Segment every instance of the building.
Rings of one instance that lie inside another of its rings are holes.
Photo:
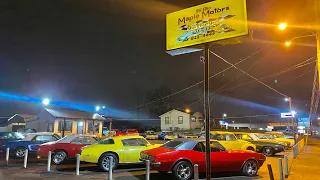
[[[36,117],[36,115],[22,114],[16,114],[14,115],[8,119],[7,131],[10,132],[15,132],[19,129],[21,128],[25,128],[26,122],[26,120],[31,119]]]
[[[76,134],[94,134],[101,137],[103,129],[103,122],[106,120],[101,115],[94,113],[86,112],[82,111],[66,110],[61,110],[49,109],[45,108],[34,118],[26,120],[26,128],[30,128],[34,129],[38,132],[53,132],[61,135],[62,136]]]
[[[200,112],[192,113],[189,114],[182,111],[176,110],[174,109],[170,111],[159,116],[161,119],[161,130],[183,130],[196,129],[200,129],[204,124],[203,116]]]

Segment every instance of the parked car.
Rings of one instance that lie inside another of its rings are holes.
[[[193,134],[194,133],[190,133],[186,132],[187,133],[183,133],[181,136],[181,138],[198,138],[198,136]]]
[[[24,138],[24,136],[19,133],[13,132],[0,132],[0,147],[4,146],[2,145],[8,142],[9,141],[11,141],[20,140]],[[4,151],[2,150],[4,149],[0,148],[0,152]]]
[[[263,135],[267,137],[269,139],[278,141],[286,144],[287,148],[290,148],[294,146],[294,139],[280,138],[278,137],[274,134],[264,133]]]
[[[129,129],[131,128],[127,129],[125,129],[127,130],[122,133],[125,135],[138,135],[139,137],[139,133],[137,129],[131,129],[133,128]]]
[[[229,150],[233,149],[234,150],[238,149],[239,150],[247,150],[256,151],[256,146],[250,142],[239,139],[231,132],[219,131],[211,131],[210,134],[210,138],[214,140],[216,140],[226,148]],[[200,136],[201,138],[205,138],[205,134],[201,134]]]
[[[81,161],[93,163],[98,164],[99,168],[104,171],[109,171],[110,156],[115,160],[113,162],[113,169],[117,168],[119,164],[136,163],[142,163],[139,159],[141,151],[158,147],[161,145],[159,144],[154,144],[149,143],[146,139],[141,136],[119,136],[115,137],[111,137],[103,140],[95,144],[83,147],[81,150],[81,155],[80,157]]]
[[[43,144],[47,142],[50,142],[59,140],[61,137],[58,135],[54,133],[42,132],[38,132],[40,133],[31,133],[25,136],[26,137],[20,140],[10,141],[9,141],[3,144],[2,146],[2,150],[6,152],[6,148],[10,148],[10,155],[14,155],[16,157],[20,158],[25,156],[25,152],[27,148],[30,154],[31,153],[36,153],[38,148],[40,144]]]
[[[273,131],[269,131],[271,132],[266,132],[266,134],[273,134],[277,136],[279,138],[294,139],[294,137],[289,135],[285,135],[283,132]]]
[[[158,134],[153,131],[147,131],[145,135],[145,138],[149,140],[154,140],[158,139]]]
[[[162,131],[159,135],[159,139],[166,140],[170,140],[178,138],[179,137],[175,134],[174,133],[173,131]]]
[[[193,176],[193,168],[194,164],[198,164],[198,168],[199,172],[206,172],[205,145],[205,139],[188,139],[177,139],[170,141],[160,147],[140,152],[141,160],[150,160],[151,168],[155,169],[161,173],[166,173],[171,171],[175,178],[179,180],[190,180]],[[211,172],[224,172],[231,171],[229,172],[239,171],[248,176],[255,176],[260,168],[267,158],[263,155],[252,151],[240,150],[228,150],[215,140],[210,140],[211,160]]]
[[[262,153],[263,154],[267,156],[273,156],[277,153],[285,151],[285,144],[281,143],[280,145],[277,141],[268,141],[259,138],[256,133],[240,132],[234,132],[234,133],[237,137],[239,139],[245,140],[250,142],[256,146],[256,152]]]
[[[38,158],[47,158],[48,156],[48,152],[51,151],[52,153],[52,161],[56,164],[60,164],[67,159],[71,159],[76,157],[76,154],[80,153],[80,149],[85,146],[97,143],[100,140],[94,135],[71,135],[63,138],[57,141],[45,143],[39,146],[38,149]]]

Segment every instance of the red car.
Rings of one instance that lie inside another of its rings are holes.
[[[166,143],[158,148],[147,150],[140,153],[140,160],[150,160],[151,169],[152,168],[157,170],[161,173],[166,173],[171,170],[176,179],[181,180],[188,180],[193,178],[193,170],[194,164],[198,164],[199,172],[206,172],[205,153],[205,139],[176,139]],[[258,169],[262,166],[266,159],[264,155],[252,151],[240,150],[227,150],[217,141],[211,140],[211,168],[212,172],[225,172],[229,171],[231,172],[242,171],[245,175],[250,176],[256,176]]]
[[[98,138],[94,135],[71,135],[63,138],[57,141],[47,143],[43,144],[38,147],[38,158],[44,157],[48,157],[48,152],[51,151],[52,153],[52,161],[56,164],[61,164],[64,160],[69,159],[75,158],[77,153],[79,153],[81,148],[87,145],[90,145],[98,142]]]
[[[139,135],[139,133],[137,129],[128,129],[123,133],[126,135]]]

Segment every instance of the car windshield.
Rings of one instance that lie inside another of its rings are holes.
[[[175,140],[171,140],[173,141],[170,141],[162,145],[161,147],[172,149],[174,149],[181,145],[183,142],[181,141]]]
[[[17,136],[13,133],[5,133],[1,135],[0,134],[0,139],[22,139],[25,138],[21,135],[23,137],[19,137]]]
[[[247,134],[254,140],[259,140],[259,137],[254,134]]]
[[[259,139],[269,139],[262,134],[257,134],[259,133],[255,134]]]
[[[156,133],[154,132],[148,132],[147,135],[156,135]]]
[[[114,140],[112,138],[108,138],[103,140],[102,140],[97,143],[99,144],[114,144]]]
[[[275,135],[271,134],[265,134],[263,135],[269,139],[275,139],[276,138]]]
[[[224,141],[222,140],[227,141],[231,141],[236,140],[238,139],[234,136],[236,135],[230,134],[212,134],[211,139],[219,140],[222,141],[220,140]]]

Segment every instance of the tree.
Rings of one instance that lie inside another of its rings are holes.
[[[170,88],[164,85],[160,86],[160,87],[153,90],[148,93],[148,102],[155,102],[149,105],[149,113],[153,116],[157,116],[157,117],[164,113],[169,111],[172,110],[172,107],[170,103],[169,102],[171,98],[172,97],[167,97],[172,94],[172,92]]]

